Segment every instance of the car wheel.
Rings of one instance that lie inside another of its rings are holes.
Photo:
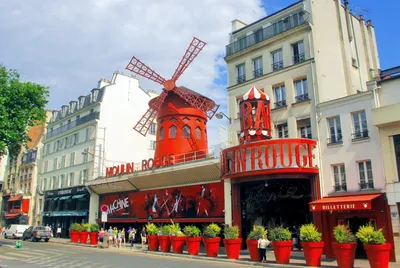
[[[32,236],[31,235],[31,240],[30,238],[31,242],[35,242],[36,239]]]
[[[22,240],[23,241],[27,240],[26,239],[23,235]]]
[[[14,233],[12,236],[13,239],[16,239],[16,237]]]
[[[4,238],[7,239],[7,235],[5,234],[4,233]]]
[[[48,242],[49,240],[50,239],[45,239],[45,242]]]

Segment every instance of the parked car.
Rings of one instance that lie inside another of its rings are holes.
[[[22,236],[22,240],[25,241],[26,239],[30,239],[33,243],[35,241],[39,241],[42,239],[46,242],[48,242],[50,238],[50,231],[48,230],[43,226],[31,226],[25,230]]]
[[[25,230],[29,228],[29,225],[25,225],[11,224],[9,228],[6,230],[4,234],[4,238],[12,238],[16,239],[17,238],[21,238]]]

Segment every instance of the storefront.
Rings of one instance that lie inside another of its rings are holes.
[[[51,226],[54,233],[59,225],[62,230],[62,237],[68,237],[69,235],[68,229],[72,223],[76,222],[83,223],[88,222],[88,215],[90,195],[85,186],[81,187],[76,187],[65,189],[50,191],[45,192],[45,198],[44,209],[41,216],[43,217],[43,224]]]
[[[16,195],[18,196],[11,197],[6,200],[7,211],[8,212],[3,215],[4,217],[5,225],[8,226],[12,224],[28,224],[29,220],[28,214],[29,210],[30,199],[26,197],[25,199],[23,195]]]

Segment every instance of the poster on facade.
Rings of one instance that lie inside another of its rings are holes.
[[[145,219],[150,215],[155,219],[193,218],[202,218],[223,217],[224,203],[223,183],[206,184],[178,187],[166,188],[162,189],[129,193],[122,193],[100,196],[100,208],[104,205],[108,205],[108,218],[130,218]]]

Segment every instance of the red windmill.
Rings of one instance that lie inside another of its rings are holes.
[[[208,149],[206,127],[207,119],[211,119],[219,108],[212,100],[202,95],[187,88],[176,86],[176,82],[183,73],[204,47],[206,43],[194,37],[174,73],[171,79],[167,80],[154,71],[134,56],[133,56],[126,69],[162,85],[163,89],[161,94],[149,102],[149,108],[146,112],[134,127],[136,131],[145,136],[154,120],[156,118],[158,127],[157,132],[155,155],[156,160],[171,154],[188,157],[187,153],[196,152],[203,152],[204,157]]]

